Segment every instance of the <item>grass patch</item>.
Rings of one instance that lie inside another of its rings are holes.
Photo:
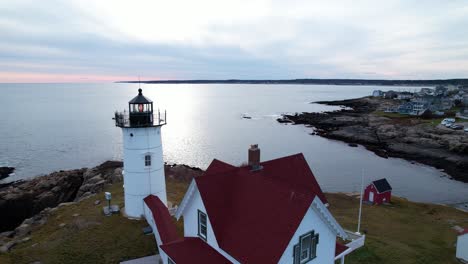
[[[456,232],[451,228],[454,224],[463,226],[468,225],[468,214],[450,207],[429,204],[415,203],[399,198],[394,198],[392,204],[380,206],[363,205],[363,210],[361,226],[361,230],[366,232],[366,246],[346,257],[346,263],[397,263],[401,264],[408,263],[458,263],[455,257]],[[326,194],[330,204],[330,210],[344,228],[355,231],[357,224],[357,217],[359,202],[358,198],[351,198],[343,194]]]
[[[144,236],[141,229],[147,225],[146,221],[129,220],[117,215],[107,217],[102,214],[102,205],[94,206],[95,199],[105,200],[101,192],[95,197],[85,200],[78,204],[62,207],[52,213],[47,223],[32,232],[30,241],[18,245],[9,253],[0,255],[0,263],[30,263],[36,261],[43,263],[117,263],[121,261],[156,254],[156,242],[153,235]],[[455,259],[455,247],[456,233],[450,228],[454,225],[468,226],[468,214],[449,207],[427,204],[409,202],[395,197],[391,205],[378,206],[364,205],[361,225],[367,234],[365,246],[346,257],[346,264],[389,263],[458,263]],[[330,204],[330,210],[340,224],[346,229],[356,230],[359,200],[343,194],[326,194]],[[179,204],[187,189],[189,183],[167,178],[168,201]],[[123,192],[121,184],[116,184],[105,190],[113,193],[113,202],[123,207]],[[177,226],[179,233],[183,235],[183,221],[178,221]],[[65,222],[64,228],[59,226]],[[76,212],[80,216],[73,216]]]
[[[371,114],[373,114],[377,116],[385,117],[393,119],[395,119],[399,118],[400,119],[405,119],[410,118],[412,117],[408,115],[404,115],[397,113],[389,113],[382,111],[375,111]]]
[[[115,215],[108,217],[103,215],[102,208],[105,204],[104,193],[94,196],[79,203],[63,207],[52,213],[46,224],[38,228],[32,232],[30,241],[19,244],[6,254],[0,254],[0,263],[19,263],[30,263],[37,261],[44,263],[117,263],[121,261],[157,254],[154,235],[144,235],[141,229],[149,225],[143,220],[130,220],[119,215]],[[167,179],[168,199],[174,203],[179,203],[185,193],[187,186],[186,182],[178,182],[172,179]],[[112,192],[113,204],[118,204],[122,209],[124,205],[122,184],[115,184],[105,190]],[[179,232],[183,235],[183,221],[178,221],[177,226]],[[98,199],[103,202],[95,207],[94,201]],[[72,216],[77,213],[80,216]],[[60,227],[64,222],[65,226]]]

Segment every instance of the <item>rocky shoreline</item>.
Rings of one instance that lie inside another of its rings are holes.
[[[468,135],[462,131],[456,131],[439,126],[432,122],[441,122],[437,120],[433,121],[414,117],[391,117],[383,115],[383,109],[398,103],[392,100],[368,97],[348,100],[316,102],[322,104],[346,107],[338,111],[319,113],[298,113],[294,115],[285,115],[277,122],[286,123],[302,124],[314,127],[314,133],[326,138],[343,141],[352,144],[360,144],[382,157],[397,157],[429,165],[443,170],[449,175],[459,181],[468,182]]]
[[[10,174],[14,172],[15,168],[11,167],[0,167],[0,180],[1,180],[10,176]]]
[[[55,172],[29,180],[19,181],[1,185],[0,191],[0,229],[1,235],[14,236],[17,234],[24,233],[26,229],[30,229],[32,224],[41,223],[49,210],[58,206],[78,202],[97,193],[103,191],[105,187],[114,183],[122,182],[123,178],[122,171],[123,163],[120,161],[107,161],[93,168],[87,168]],[[169,164],[165,164],[165,169],[166,177],[174,178],[183,181],[189,181],[193,178],[202,174],[203,170],[185,165]]]

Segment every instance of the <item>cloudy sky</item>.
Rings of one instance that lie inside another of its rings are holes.
[[[227,79],[346,78],[423,79],[468,77],[468,1],[358,0],[348,1],[282,0],[186,0],[108,0],[41,0],[0,0],[0,82],[100,82],[143,79]]]

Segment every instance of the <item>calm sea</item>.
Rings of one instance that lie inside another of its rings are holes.
[[[344,99],[364,96],[379,88],[374,86],[267,85],[179,85],[142,85],[144,95],[152,99],[159,108],[167,110],[168,123],[162,130],[165,161],[206,168],[214,157],[233,164],[240,164],[246,160],[248,146],[253,143],[260,144],[262,161],[301,152],[305,155],[322,188],[329,192],[346,191],[359,191],[362,173],[367,181],[386,177],[392,185],[395,193],[416,201],[442,202],[449,203],[466,201],[468,196],[468,185],[448,179],[445,174],[433,168],[393,158],[383,159],[361,147],[353,148],[344,143],[309,135],[312,129],[302,126],[278,124],[275,119],[283,113],[322,111],[332,110],[337,108],[309,103],[314,101]],[[17,168],[15,176],[9,177],[7,181],[28,178],[58,170],[91,167],[109,159],[122,159],[122,142],[120,129],[114,126],[112,117],[115,110],[122,110],[128,106],[127,102],[137,94],[138,84],[0,84],[0,166],[12,166]],[[252,119],[241,118],[248,114]]]

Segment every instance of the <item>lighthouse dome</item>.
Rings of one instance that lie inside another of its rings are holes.
[[[143,104],[152,103],[152,101],[144,96],[143,96],[141,87],[139,90],[138,88],[138,95],[131,100],[130,99],[129,104]]]

